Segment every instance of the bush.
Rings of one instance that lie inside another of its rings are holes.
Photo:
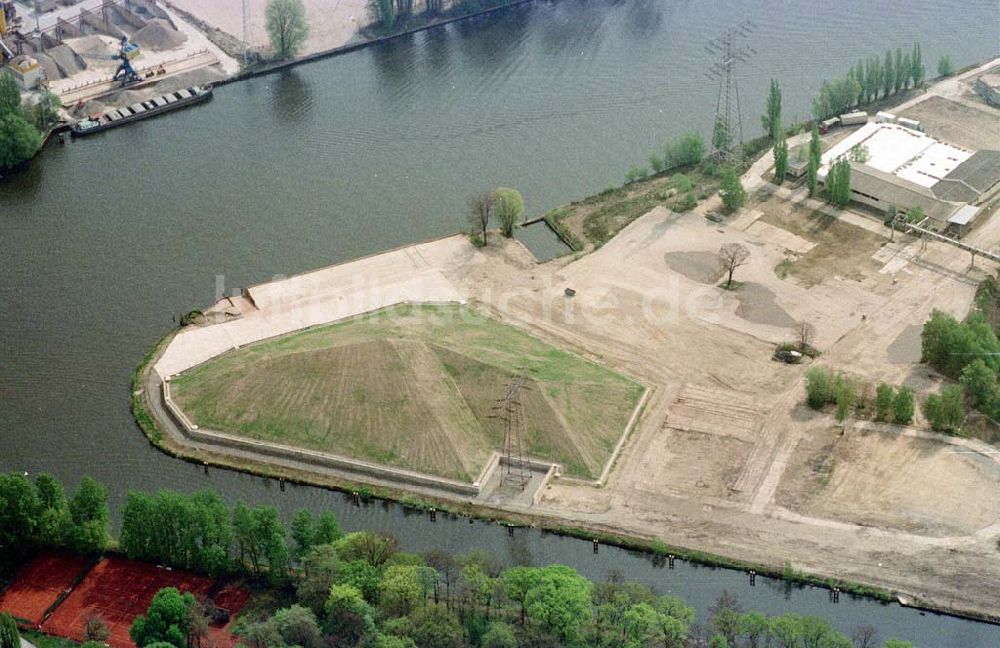
[[[890,421],[893,417],[893,408],[895,395],[893,387],[885,383],[880,383],[877,388],[875,405],[876,411],[876,420],[881,421]]]
[[[834,383],[833,377],[831,373],[828,369],[820,367],[812,367],[806,373],[807,404],[814,409],[820,409],[827,404],[832,401],[835,396]]]
[[[642,179],[649,175],[648,169],[634,165],[625,173],[625,184],[627,185]]]
[[[666,159],[660,157],[655,153],[651,153],[649,156],[649,163],[652,170],[654,174],[658,174],[666,170]]]
[[[724,170],[720,186],[720,194],[725,205],[729,211],[735,211],[743,207],[746,202],[746,192],[735,169],[731,167]]]
[[[899,389],[893,404],[893,419],[896,424],[904,425],[911,423],[915,409],[914,396],[912,390],[908,387],[904,386]]]
[[[924,412],[930,423],[933,430],[942,432],[953,433],[958,430],[965,417],[965,413],[962,401],[962,392],[960,386],[952,385],[945,388],[940,395],[934,394],[929,395],[925,401]]]
[[[939,58],[937,70],[940,77],[947,77],[953,75],[955,70],[949,55],[945,54]]]

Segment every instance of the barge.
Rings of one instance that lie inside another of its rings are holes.
[[[204,86],[194,86],[145,101],[136,103],[127,107],[109,110],[99,117],[79,121],[70,129],[73,137],[82,137],[175,110],[206,101],[212,96],[213,89],[211,85]]]

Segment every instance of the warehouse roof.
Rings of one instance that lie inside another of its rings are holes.
[[[851,190],[870,196],[884,204],[887,210],[890,206],[900,210],[919,208],[929,217],[938,221],[947,221],[962,205],[939,199],[931,190],[888,173],[863,164],[852,163]]]

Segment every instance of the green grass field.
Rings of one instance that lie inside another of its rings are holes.
[[[595,479],[599,475],[644,390],[642,386],[602,366],[556,348],[513,327],[461,306],[399,306],[378,314],[292,334],[241,349],[184,372],[172,381],[172,396],[191,419],[201,427],[393,465],[468,481],[476,477],[493,450],[502,448],[503,422],[491,416],[495,401],[503,395],[507,381],[521,370],[528,379],[522,399],[527,426],[527,454],[562,464],[569,475]]]

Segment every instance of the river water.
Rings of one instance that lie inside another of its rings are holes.
[[[929,70],[945,51],[959,67],[999,54],[1000,10],[995,0],[881,3],[753,0],[566,0],[556,3],[538,2],[491,18],[463,22],[277,74],[219,88],[211,104],[46,150],[27,171],[0,184],[0,470],[49,471],[72,484],[86,473],[108,485],[116,509],[129,488],[218,489],[227,499],[278,505],[286,516],[297,507],[336,510],[348,530],[369,527],[394,532],[408,549],[483,550],[571,564],[598,579],[610,568],[684,597],[703,611],[724,587],[738,594],[747,608],[821,614],[846,631],[865,621],[924,647],[1000,646],[1000,628],[847,598],[834,606],[823,589],[791,589],[765,580],[752,590],[740,573],[679,564],[675,570],[653,567],[647,558],[607,548],[595,558],[586,543],[520,529],[513,539],[493,525],[408,516],[397,506],[352,507],[337,493],[301,487],[281,492],[266,480],[219,470],[209,474],[152,450],[128,413],[130,373],[151,345],[171,328],[173,316],[213,300],[219,285],[229,290],[463,228],[464,198],[474,191],[504,185],[521,189],[529,216],[620,182],[626,168],[683,131],[710,129],[717,90],[702,74],[712,63],[702,44],[726,26],[750,18],[759,26],[748,41],[758,52],[739,72],[744,132],[755,137],[768,77],[778,77],[784,90],[785,119],[804,118],[820,81],[840,73],[857,58],[920,40]]]

